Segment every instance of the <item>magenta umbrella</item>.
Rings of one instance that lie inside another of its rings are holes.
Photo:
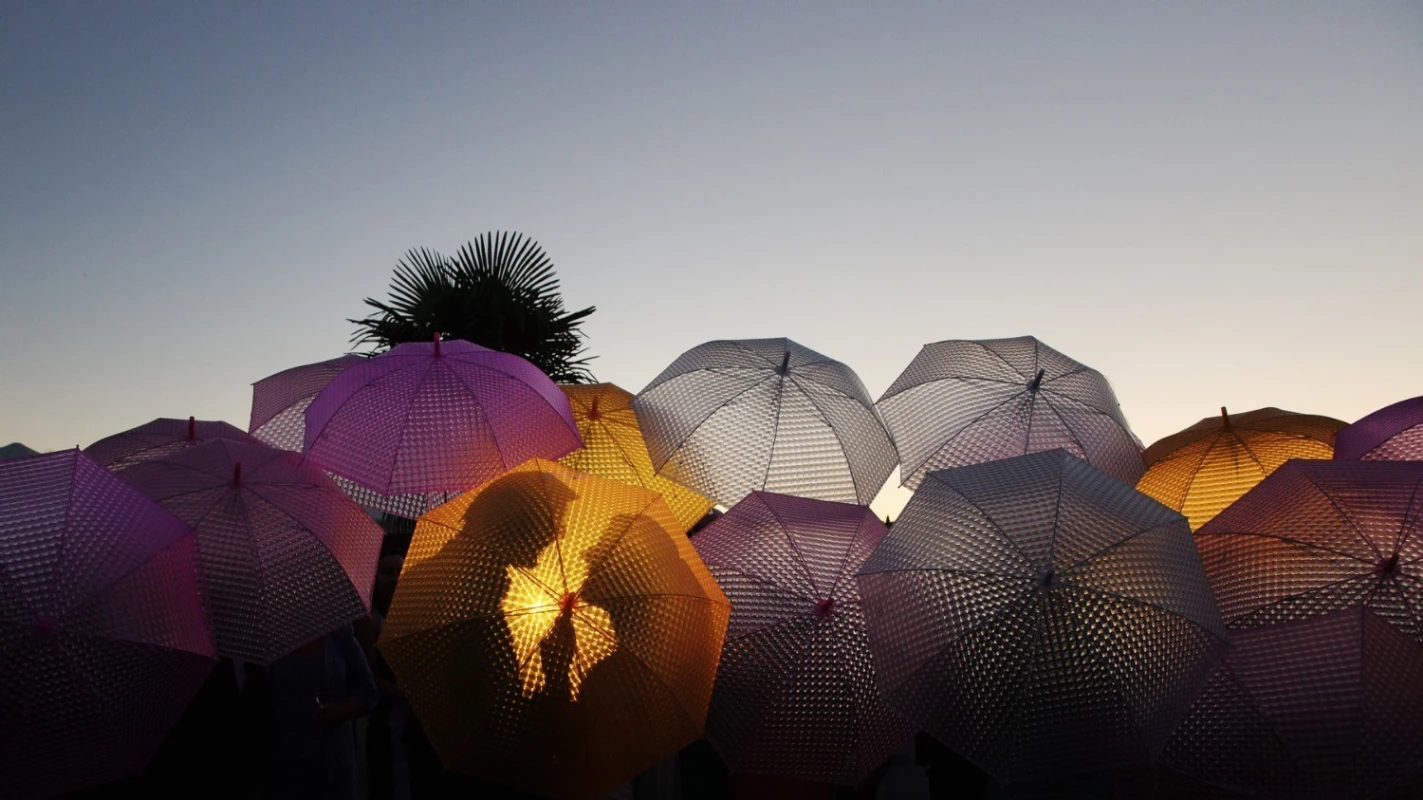
[[[96,441],[84,450],[85,454],[112,471],[116,472],[146,461],[162,457],[213,439],[225,439],[244,442],[256,442],[251,436],[227,422],[199,420],[191,417],[185,420],[164,417]]]
[[[383,533],[366,512],[342,494],[326,475],[293,452],[219,439],[123,471],[119,477],[195,528],[204,585],[211,608],[217,651],[222,656],[266,664],[322,634],[366,615]]]
[[[0,783],[7,797],[46,797],[139,774],[215,663],[212,639],[204,614],[196,560],[197,547],[191,529],[76,449],[0,462]]]
[[[731,604],[731,616],[708,714],[706,735],[733,771],[854,785],[881,764],[917,728],[886,703],[877,688],[855,572],[884,537],[887,529],[869,509],[861,506],[754,491],[693,538],[694,545]]]
[[[253,384],[253,401],[248,431],[257,439],[273,447],[300,452],[303,448],[306,427],[305,412],[317,395],[339,374],[355,364],[364,363],[368,359],[355,355],[348,355],[338,358],[291,368],[267,377]],[[347,496],[362,506],[413,519],[454,497],[459,492],[439,492],[387,495],[376,492],[339,475],[328,473]]]
[[[1339,431],[1335,438],[1334,459],[1340,460],[1423,461],[1423,395],[1399,402],[1373,412]]]
[[[428,343],[407,343],[345,370],[323,389],[307,409],[304,449],[311,462],[382,495],[459,491],[477,486],[534,456],[554,460],[583,445],[566,396],[539,368],[520,357],[458,340],[436,341]]]

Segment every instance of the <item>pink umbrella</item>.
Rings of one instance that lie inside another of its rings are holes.
[[[116,472],[146,461],[162,457],[213,439],[225,439],[244,442],[255,442],[253,438],[236,427],[225,422],[200,420],[190,417],[186,420],[161,418],[97,441],[84,450],[85,454],[112,471]]]
[[[1414,397],[1377,410],[1336,433],[1334,459],[1339,460],[1367,460],[1400,461],[1423,460],[1423,397]]]
[[[318,394],[338,375],[346,369],[368,360],[358,355],[346,355],[334,359],[295,367],[276,373],[254,383],[252,405],[248,431],[256,439],[273,447],[301,452],[305,433],[305,411]]]
[[[437,337],[433,343],[405,343],[340,373],[307,407],[304,450],[311,461],[382,495],[460,491],[477,486],[534,456],[554,460],[583,445],[565,394],[534,365],[518,356],[488,349],[460,340],[441,342]]]
[[[189,527],[129,487],[77,449],[0,462],[0,780],[7,797],[43,797],[116,780],[140,772],[215,663],[212,637],[205,620],[196,561],[197,545]]]
[[[367,362],[367,357],[347,355],[335,359],[291,368],[267,377],[253,384],[253,402],[248,431],[259,440],[273,447],[300,452],[303,448],[306,427],[305,412],[317,395],[338,375],[353,365]],[[367,488],[339,475],[328,473],[342,490],[358,504],[402,517],[414,519],[454,497],[459,492],[443,492],[385,495]]]
[[[367,513],[343,495],[327,476],[293,452],[219,439],[121,472],[121,478],[195,528],[204,584],[211,607],[218,654],[265,664],[326,632],[366,615],[383,533]]]
[[[693,544],[731,603],[732,611],[707,720],[707,737],[734,771],[854,785],[885,761],[916,728],[886,702],[877,687],[855,572],[884,537],[887,529],[869,509],[861,506],[754,491],[693,538]]]

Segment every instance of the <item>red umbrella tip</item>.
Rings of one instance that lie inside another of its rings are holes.
[[[577,602],[577,592],[568,592],[563,595],[560,600],[560,607],[561,613],[566,614],[571,613]]]
[[[1226,406],[1222,406],[1220,409],[1223,425],[1228,428],[1230,427],[1230,422]]]
[[[195,417],[190,416],[188,420],[187,436],[189,442],[196,442],[196,424]]]
[[[437,330],[433,336],[435,355],[440,357],[441,353],[441,335]]]
[[[817,602],[815,608],[815,613],[821,617],[828,617],[834,612],[834,600],[830,598],[824,598]]]

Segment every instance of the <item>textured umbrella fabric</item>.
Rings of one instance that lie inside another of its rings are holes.
[[[885,525],[866,507],[754,491],[694,538],[695,547],[731,603],[732,612],[707,722],[707,736],[734,773],[750,773],[854,785],[883,763],[917,728],[883,700],[877,687],[855,572],[887,533]]]
[[[1355,607],[1322,616],[1237,632],[1224,663],[1171,738],[1161,759],[1169,767],[1217,788],[1217,795],[1228,791],[1250,796],[1281,798],[1364,798],[1377,796],[1423,769],[1423,647],[1366,609]]]
[[[72,450],[0,463],[0,783],[7,797],[44,797],[139,774],[216,662],[199,588],[195,540],[189,527],[129,487],[81,452]]]
[[[458,340],[403,344],[342,372],[322,390],[307,408],[304,448],[308,458],[322,467],[382,495],[462,491],[484,482],[533,457],[556,459],[582,445],[565,394],[533,364],[519,357]]]
[[[730,607],[662,498],[646,490],[535,459],[427,514],[419,520],[379,645],[446,767],[541,795],[597,798],[701,736]]]
[[[1396,461],[1423,460],[1423,396],[1393,404],[1368,415],[1340,431],[1337,436],[1334,458],[1341,460],[1367,460]]]
[[[211,608],[218,654],[265,665],[321,635],[366,615],[384,531],[367,514],[343,494],[322,472],[291,452],[254,444],[218,440],[124,470],[121,478],[195,529],[205,591]]]
[[[305,431],[305,411],[318,394],[338,375],[346,369],[365,361],[364,356],[346,355],[334,359],[295,367],[276,373],[254,383],[252,405],[248,431],[255,438],[272,447],[300,452],[303,447]]]
[[[1150,446],[1144,454],[1148,469],[1136,484],[1138,490],[1186,516],[1195,531],[1290,459],[1327,459],[1333,456],[1334,435],[1346,423],[1324,416],[1306,415],[1270,408],[1229,415],[1223,407],[1221,416],[1207,418]]]
[[[1062,450],[930,473],[878,548],[857,574],[881,691],[912,721],[1003,782],[1049,778],[1066,774],[1150,763],[1218,663],[1227,637],[1185,518]]]
[[[1423,640],[1423,497],[1423,462],[1290,461],[1195,533],[1201,556],[1228,626],[1239,629],[1330,613],[1355,605],[1364,605],[1409,636]]]
[[[1029,336],[1008,339],[947,341],[926,345],[876,404],[900,451],[902,485],[916,489],[926,472],[1061,448],[1128,484],[1135,484],[1144,471],[1140,445],[1131,432],[1108,381],[1102,375]]]
[[[365,356],[347,355],[336,359],[299,366],[272,375],[253,384],[253,399],[249,431],[255,438],[273,447],[299,452],[303,450],[306,426],[305,411],[316,397],[333,379],[347,368],[366,361]],[[353,500],[361,506],[379,510],[396,516],[413,519],[456,496],[459,492],[428,492],[401,494],[382,494],[335,473],[328,473],[335,483]]]
[[[186,419],[160,418],[151,422],[97,441],[84,450],[86,455],[112,471],[117,472],[147,461],[163,457],[214,439],[223,439],[242,442],[255,442],[254,438],[227,422]]]
[[[678,483],[658,474],[653,467],[637,418],[631,406],[632,394],[614,385],[605,384],[561,386],[568,400],[584,446],[560,459],[560,463],[574,470],[597,475],[644,488],[661,495],[684,529],[689,529],[704,517],[713,504],[711,500]]]
[[[849,367],[785,338],[707,342],[684,353],[632,400],[653,463],[661,473],[728,507],[751,491],[761,490],[826,500],[867,504],[877,495],[899,461],[894,445],[861,381]]]

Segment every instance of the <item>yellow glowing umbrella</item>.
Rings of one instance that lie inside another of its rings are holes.
[[[730,607],[664,501],[652,492],[536,459],[433,510],[419,520],[379,646],[399,678],[414,709],[446,767],[536,793],[561,797],[598,797],[701,736]]]
[[[659,475],[653,467],[641,429],[631,405],[632,394],[612,384],[605,383],[592,385],[562,385],[585,446],[560,459],[560,463],[571,468],[644,488],[662,495],[684,531],[696,524],[713,505],[711,500],[678,483]]]
[[[1143,455],[1148,467],[1135,488],[1186,516],[1194,532],[1290,459],[1329,459],[1333,456],[1334,434],[1346,424],[1330,417],[1299,414],[1275,408],[1265,408],[1231,416],[1223,406],[1219,417],[1209,417],[1150,446]]]

